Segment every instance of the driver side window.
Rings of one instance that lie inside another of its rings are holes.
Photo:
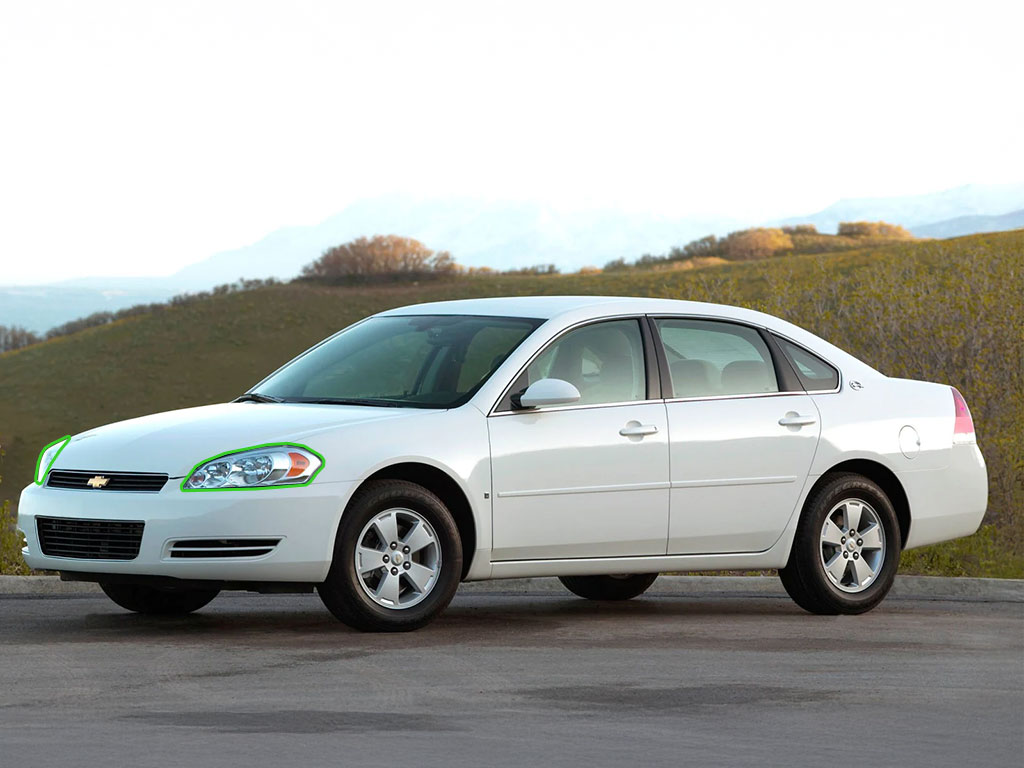
[[[598,322],[569,332],[551,343],[527,368],[510,391],[517,394],[523,392],[531,384],[543,378],[561,379],[571,383],[581,392],[580,405],[589,405],[639,401],[646,400],[646,379],[643,342],[638,319]]]

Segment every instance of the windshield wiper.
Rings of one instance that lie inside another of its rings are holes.
[[[256,393],[246,393],[232,401],[237,403],[242,402],[273,403],[279,403],[284,402],[282,398]]]
[[[295,400],[292,402],[314,404],[349,405],[381,407],[401,407],[403,404],[395,401],[363,398],[318,398],[316,399],[309,399]]]

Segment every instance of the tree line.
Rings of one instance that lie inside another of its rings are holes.
[[[835,235],[819,233],[814,225],[807,224],[769,228],[753,228],[735,231],[722,238],[711,235],[693,241],[683,246],[673,247],[668,253],[659,255],[646,254],[631,262],[621,258],[608,262],[603,271],[654,268],[697,259],[715,258],[730,261],[754,261],[794,253],[819,253],[851,249],[891,242],[911,240],[915,237],[905,228],[885,222],[841,222]]]

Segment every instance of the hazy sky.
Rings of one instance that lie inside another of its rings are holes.
[[[842,197],[914,194],[963,184],[1024,181],[1024,56],[1021,51],[1024,3],[772,2],[463,3],[219,2],[66,2],[0,0],[0,284],[40,282],[91,274],[166,274],[219,250],[244,245],[283,225],[317,222],[356,199],[393,192],[539,200],[567,207],[611,206],[678,216],[720,214],[756,218],[812,212]]]

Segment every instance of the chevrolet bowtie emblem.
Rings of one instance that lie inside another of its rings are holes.
[[[87,485],[95,489],[100,489],[106,486],[109,482],[109,478],[102,476],[94,476],[87,481]]]

